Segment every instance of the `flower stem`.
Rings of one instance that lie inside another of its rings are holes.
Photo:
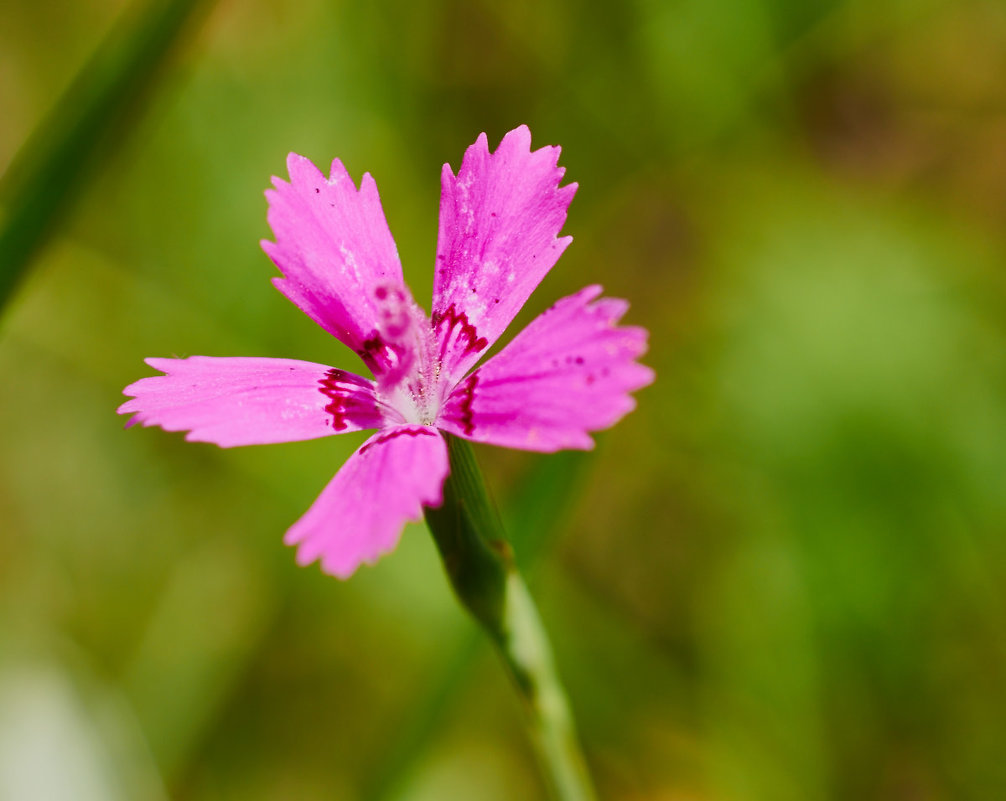
[[[488,497],[474,454],[466,441],[447,436],[451,472],[444,485],[444,503],[437,509],[426,509],[426,520],[439,550],[451,585],[463,606],[473,615],[495,645],[524,703],[533,745],[557,801],[592,801],[595,796],[578,741],[566,693],[557,673],[548,637],[530,593],[518,571],[500,521]]]

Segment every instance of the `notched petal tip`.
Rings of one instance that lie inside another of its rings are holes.
[[[557,197],[568,207],[571,203],[579,188],[579,183],[574,181],[557,188]],[[556,168],[561,170],[559,181],[565,174],[565,168]]]
[[[637,370],[637,377],[635,383],[635,387],[630,391],[634,392],[645,388],[653,384],[656,379],[656,371],[647,365],[641,364],[636,364]],[[635,400],[632,408],[635,409]]]
[[[348,170],[340,158],[335,157],[330,164],[329,175],[329,180],[333,183],[341,179],[350,177]]]
[[[179,358],[165,357],[148,357],[143,360],[148,366],[165,374],[170,373],[170,368],[178,362],[182,362],[194,357]]]
[[[315,194],[321,194],[322,187],[339,185],[346,181],[356,192],[356,185],[342,161],[336,157],[331,163],[328,178],[311,159],[291,152],[287,159],[287,165],[290,178],[290,183],[286,186],[292,186],[302,191],[313,189]],[[283,187],[277,186],[281,191]]]
[[[555,238],[551,244],[551,248],[556,251],[556,258],[558,258],[569,246],[573,241],[573,237],[569,234],[564,236]]]
[[[289,176],[293,178],[295,174],[307,169],[312,169],[320,173],[310,159],[306,157],[291,151],[287,156],[286,163]]]
[[[522,149],[529,152],[532,138],[529,127],[526,124],[522,124],[509,131],[503,136],[495,153],[497,153],[506,146],[511,146],[515,149]]]
[[[358,190],[360,194],[366,194],[372,196],[377,196],[378,194],[377,184],[371,173],[369,171],[363,173]]]
[[[279,246],[275,241],[266,239],[259,240],[259,245],[263,251],[278,269],[282,269],[281,266],[282,255]],[[275,277],[271,281],[275,282]]]

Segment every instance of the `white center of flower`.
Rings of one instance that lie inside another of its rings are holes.
[[[404,422],[429,426],[434,425],[440,412],[441,402],[439,382],[439,358],[436,341],[429,320],[403,284],[387,283],[376,286],[373,296],[376,315],[378,322],[377,333],[385,349],[388,367],[377,375],[378,394],[382,401],[400,414]]]

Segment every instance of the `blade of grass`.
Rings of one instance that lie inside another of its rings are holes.
[[[164,66],[186,32],[194,28],[212,5],[214,0],[151,0],[139,3],[117,23],[50,112],[29,137],[0,182],[0,204],[7,208],[0,227],[0,313],[9,301],[34,258],[71,209],[97,170],[106,162],[136,122],[144,104],[152,94]]]

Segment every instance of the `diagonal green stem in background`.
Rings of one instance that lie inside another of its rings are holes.
[[[106,157],[112,153],[133,123],[167,59],[186,30],[213,5],[213,0],[148,0],[139,4],[117,24],[40,125],[33,131],[0,182],[0,202],[6,209],[0,225],[0,312],[4,308],[27,271],[32,259],[58,226]]]
[[[518,571],[500,521],[486,493],[484,482],[467,441],[447,436],[451,472],[444,486],[444,502],[439,509],[426,509],[426,518],[455,594],[486,632],[498,651],[524,703],[533,744],[554,795],[560,801],[591,801],[595,796],[578,742],[566,693],[557,674],[548,637],[529,591]]]

